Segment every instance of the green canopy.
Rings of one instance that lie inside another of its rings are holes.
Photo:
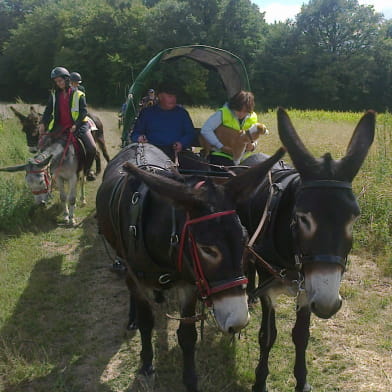
[[[129,131],[133,125],[136,117],[140,100],[149,86],[147,86],[149,76],[153,73],[158,64],[165,61],[182,58],[188,58],[197,62],[201,65],[218,73],[223,83],[229,98],[241,90],[250,90],[249,82],[245,66],[242,60],[228,51],[213,47],[202,45],[190,45],[165,49],[152,58],[145,67],[139,74],[130,88],[128,94],[127,105],[122,136],[123,143],[127,139]]]

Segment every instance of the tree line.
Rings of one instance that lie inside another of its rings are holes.
[[[123,102],[132,81],[154,55],[166,48],[191,44],[203,44],[218,47],[234,53],[244,61],[259,111],[280,106],[303,109],[350,110],[354,111],[372,108],[381,111],[390,110],[392,103],[391,81],[392,75],[392,20],[386,20],[370,6],[360,5],[357,0],[310,0],[293,20],[271,24],[266,23],[263,13],[249,0],[3,0],[0,5],[0,100],[10,100],[19,97],[25,100],[45,102],[51,85],[49,76],[51,68],[61,65],[81,73],[89,104],[115,106]],[[167,79],[174,80],[183,90],[182,102],[195,105],[220,105],[225,98],[215,74],[190,61],[180,61],[164,65],[154,74],[152,83]]]

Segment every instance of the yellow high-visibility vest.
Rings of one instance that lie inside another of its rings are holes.
[[[222,125],[236,130],[240,132],[240,131],[249,129],[250,127],[258,122],[257,115],[255,112],[250,113],[250,114],[245,120],[242,124],[240,122],[227,105],[225,105],[218,110],[222,112]],[[210,155],[221,156],[230,159],[234,159],[231,155],[221,151],[213,151]],[[243,160],[245,159],[252,153],[248,152],[244,154]]]
[[[72,95],[71,112],[71,116],[74,122],[78,119],[79,115],[79,101],[81,96],[85,96],[85,94],[81,91],[77,89],[72,91]],[[53,90],[51,94],[52,94],[53,107],[52,108],[52,118],[50,122],[48,127],[48,131],[52,130],[54,125],[55,113],[56,92]],[[82,121],[82,122],[86,122],[87,121],[87,117],[85,117]]]

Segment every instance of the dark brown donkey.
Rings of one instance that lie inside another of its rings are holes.
[[[10,106],[10,108],[22,124],[22,130],[26,135],[27,144],[30,152],[35,153],[38,151],[38,143],[39,139],[38,126],[41,119],[41,114],[36,111],[32,105],[30,108],[30,112],[27,116],[17,111],[14,107]],[[100,119],[94,114],[89,113],[88,115],[93,121],[91,130],[95,141],[101,150],[106,161],[109,162],[110,158],[105,143],[103,125]],[[98,175],[101,171],[101,158],[100,153],[97,148],[97,152],[95,160],[96,164],[96,174]]]
[[[339,310],[342,302],[339,291],[342,276],[346,268],[347,257],[352,245],[352,231],[354,222],[360,212],[351,184],[362,164],[373,141],[375,129],[375,112],[369,111],[363,116],[356,128],[350,142],[345,156],[339,160],[333,160],[329,152],[319,159],[314,158],[301,141],[285,111],[278,109],[278,126],[280,138],[292,159],[296,170],[283,165],[274,167],[272,171],[272,181],[265,180],[249,200],[241,204],[237,211],[243,223],[251,236],[249,253],[258,270],[259,276],[259,285],[254,294],[261,299],[263,315],[259,334],[260,358],[256,371],[256,380],[252,390],[256,392],[267,392],[266,379],[269,373],[268,364],[269,353],[276,339],[274,299],[280,293],[297,296],[297,316],[292,336],[296,351],[294,373],[297,383],[295,391],[300,392],[309,392],[311,388],[307,381],[307,373],[305,355],[309,337],[310,313],[322,318],[329,318]]]
[[[97,193],[96,205],[99,230],[119,256],[126,260],[128,268],[128,286],[136,307],[137,321],[142,343],[140,373],[150,377],[153,372],[153,351],[151,336],[154,323],[153,310],[147,294],[152,289],[163,290],[175,286],[180,290],[180,325],[177,331],[178,340],[183,352],[183,380],[188,392],[198,391],[194,354],[197,337],[195,322],[201,319],[194,314],[198,298],[211,306],[217,325],[222,331],[233,334],[247,325],[249,316],[245,289],[247,280],[244,276],[242,258],[247,236],[234,209],[236,201],[243,197],[247,197],[271,167],[284,154],[282,149],[267,161],[222,185],[217,185],[205,177],[184,177],[166,170],[168,159],[166,155],[160,162],[156,160],[151,166],[144,156],[145,145],[130,145],[122,150],[107,166],[102,183]],[[134,166],[127,161],[140,164],[143,169]]]

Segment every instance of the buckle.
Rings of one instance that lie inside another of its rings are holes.
[[[135,225],[130,225],[129,227],[129,231],[136,239],[137,233],[137,229]]]

